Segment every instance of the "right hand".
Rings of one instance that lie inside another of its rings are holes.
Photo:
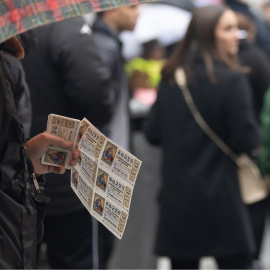
[[[59,167],[48,165],[41,164],[41,158],[47,151],[50,146],[62,147],[67,149],[72,148],[73,142],[65,140],[57,136],[44,132],[31,139],[25,144],[26,150],[26,154],[31,160],[34,167],[34,171],[36,174],[55,173],[62,174],[66,171],[64,167]],[[69,164],[72,167],[76,165],[80,157],[80,152],[78,148],[75,148],[72,153],[72,159]]]

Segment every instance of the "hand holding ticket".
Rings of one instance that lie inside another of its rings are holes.
[[[120,239],[122,238],[129,214],[131,199],[134,187],[141,165],[141,161],[124,149],[108,138],[103,134],[85,118],[82,121],[57,115],[50,114],[48,118],[47,132],[74,142],[74,148],[76,144],[81,152],[80,162],[71,170],[71,186],[75,193],[92,216],[93,216],[115,235]],[[63,166],[69,169],[70,167],[68,164],[71,158],[72,149],[64,149],[52,146],[42,158],[42,163],[57,166]]]
[[[60,167],[61,165],[67,169],[71,169],[69,163],[72,158],[71,154],[74,149],[76,145],[80,124],[80,120],[69,118],[53,114],[48,115],[47,132],[62,138],[68,141],[72,141],[74,146],[70,149],[66,149],[54,146],[50,146],[48,150],[42,158],[41,163],[45,165],[49,165],[56,166]]]

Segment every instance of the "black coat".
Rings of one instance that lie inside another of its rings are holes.
[[[259,47],[256,44],[250,43],[245,40],[241,40],[240,44],[239,53],[239,58],[242,64],[242,65],[250,67],[250,71],[247,75],[252,90],[253,100],[256,118],[260,123],[260,115],[263,104],[264,95],[266,91],[270,85],[270,59],[268,55]]]
[[[112,84],[112,92],[114,96],[115,109],[114,109],[111,121],[103,132],[107,136],[122,147],[128,151],[130,147],[130,136],[129,113],[128,107],[129,95],[129,91],[128,87],[127,78],[124,69],[124,64],[121,51],[122,45],[121,41],[119,39],[119,34],[113,29],[101,18],[97,17],[92,27],[94,39],[104,63],[108,67],[110,71],[110,76]]]
[[[25,74],[20,60],[14,57],[7,55],[3,53],[2,56],[4,62],[7,69],[7,75],[9,76],[8,80],[10,83],[13,94],[14,101],[17,111],[20,120],[24,128],[24,132],[27,139],[30,135],[31,126],[32,122],[32,107],[30,95],[30,91],[25,79]]]
[[[110,119],[114,105],[113,103],[109,71],[102,63],[98,52],[94,42],[92,34],[82,32],[84,21],[80,16],[72,19],[58,22],[36,29],[37,43],[35,51],[31,52],[22,62],[25,69],[26,79],[30,89],[32,101],[33,119],[31,134],[33,136],[46,130],[48,115],[52,113],[81,120],[85,117],[96,126],[99,128],[106,124]],[[48,206],[48,215],[75,211],[84,208],[70,186],[70,170],[63,175],[50,174],[46,175],[46,188],[47,192],[51,197],[51,202]]]
[[[254,250],[254,244],[250,224],[246,208],[241,199],[238,181],[236,164],[218,148],[196,123],[185,102],[179,88],[175,85],[162,81],[160,85],[157,99],[146,122],[145,131],[147,138],[151,143],[161,146],[163,150],[163,165],[162,169],[163,183],[161,189],[159,201],[160,205],[160,216],[155,250],[158,255],[173,257],[180,259],[195,259],[205,256],[212,256],[219,257],[249,254]],[[199,61],[192,70],[196,73],[192,83],[189,87],[199,110],[206,121],[221,138],[237,153],[250,152],[260,145],[260,138],[252,110],[250,88],[244,75],[220,65],[216,65],[215,72],[219,82],[216,86],[209,82],[203,62]]]
[[[35,193],[33,186],[27,167],[24,144],[24,135],[23,128],[18,119],[11,90],[7,84],[7,73],[1,58],[0,63],[0,134],[0,269],[22,269],[26,268],[30,269],[35,268],[37,243],[42,238],[42,222],[44,215],[44,199],[48,201],[46,196]],[[18,88],[22,87],[21,84]]]

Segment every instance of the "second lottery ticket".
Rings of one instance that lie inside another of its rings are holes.
[[[71,154],[73,149],[75,148],[79,131],[81,121],[76,119],[66,117],[54,114],[50,114],[48,117],[47,128],[47,132],[62,138],[68,141],[72,141],[74,146],[70,149],[66,149],[54,146],[53,145],[49,147],[48,151],[44,154],[42,158],[41,163],[46,165],[61,166],[66,167],[64,168],[70,169],[69,162],[72,159]]]

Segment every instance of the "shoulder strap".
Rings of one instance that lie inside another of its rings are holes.
[[[196,105],[195,104],[192,96],[187,86],[185,73],[183,69],[179,68],[175,71],[175,80],[177,84],[181,90],[185,101],[196,122],[201,128],[212,140],[223,152],[227,155],[239,166],[238,157],[233,150],[230,149],[221,139],[210,127],[206,122],[198,110]]]

